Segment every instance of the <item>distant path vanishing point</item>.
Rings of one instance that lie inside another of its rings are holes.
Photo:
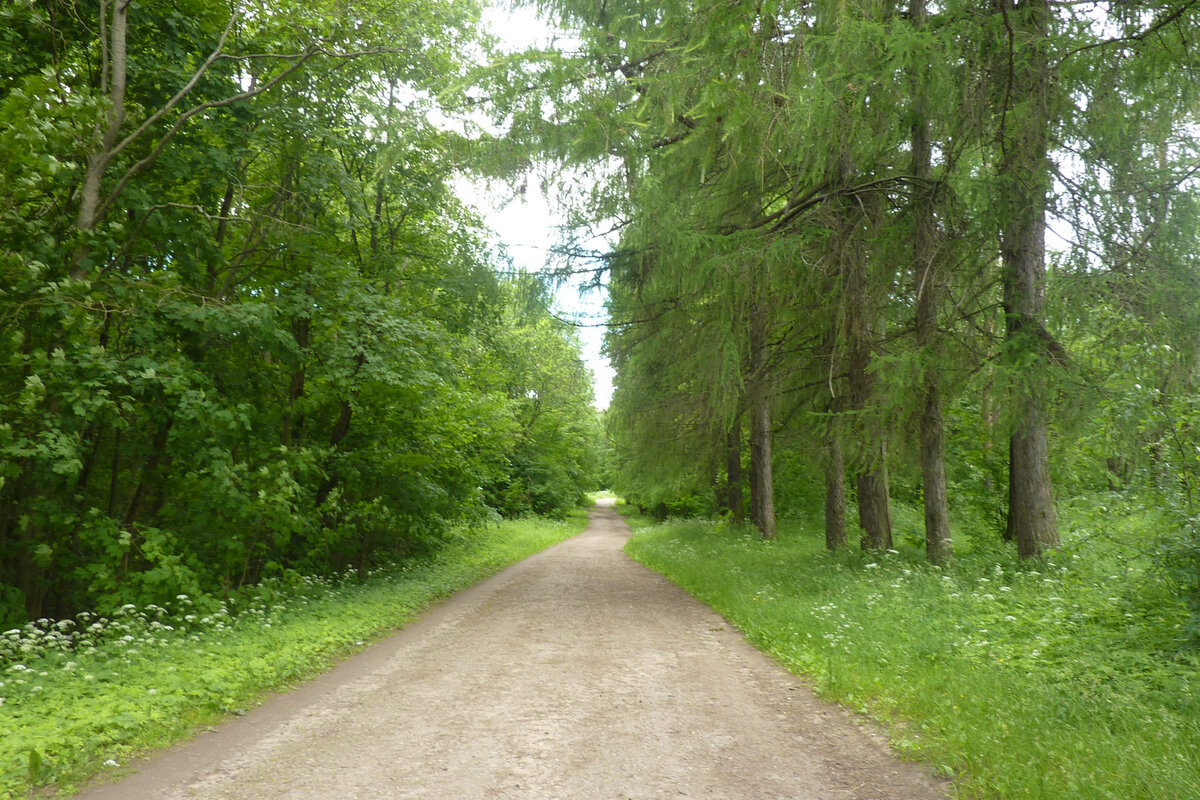
[[[948,785],[891,756],[882,738],[837,708],[817,700],[799,681],[750,645],[720,617],[661,576],[631,561],[621,550],[630,530],[613,508],[598,505],[585,532],[451,597],[414,624],[306,685],[145,762],[139,771],[119,782],[84,790],[82,800],[227,799],[360,800],[502,798],[537,800],[640,800],[644,798],[720,798],[724,800],[945,800]]]

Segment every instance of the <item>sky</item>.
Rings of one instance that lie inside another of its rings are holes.
[[[499,185],[489,192],[480,184],[464,181],[460,183],[460,196],[474,207],[497,236],[517,268],[533,272],[545,271],[550,250],[557,241],[556,227],[562,223],[564,215],[542,191],[538,180],[528,180],[524,193],[514,197],[512,191]],[[613,370],[601,351],[606,316],[603,291],[580,292],[578,283],[562,286],[557,295],[556,315],[576,325],[583,347],[584,360],[593,373],[596,407],[607,408],[612,395]],[[553,38],[553,31],[528,8],[511,9],[500,6],[485,9],[484,20],[509,51],[518,51],[531,46],[548,44]]]

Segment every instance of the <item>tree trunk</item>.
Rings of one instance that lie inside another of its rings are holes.
[[[950,533],[944,447],[944,429],[941,411],[940,385],[936,376],[932,378],[927,373],[921,420],[921,450],[926,552],[928,560],[934,564],[943,565],[953,561],[953,547]],[[927,371],[933,371],[934,367],[926,366]]]
[[[729,433],[727,439],[727,478],[728,506],[733,524],[738,525],[743,525],[745,521],[745,515],[742,483],[741,452],[742,448],[740,422]]]
[[[846,525],[845,469],[844,456],[841,441],[836,432],[831,432],[828,441],[828,461],[826,469],[825,527],[826,546],[829,551],[837,551],[845,548],[848,544]]]
[[[222,261],[222,252],[229,228],[228,224],[235,197],[235,186],[234,182],[229,182],[222,199],[214,242],[215,246],[206,263],[206,273],[205,294],[212,298],[217,289],[218,278],[217,273],[218,264]]]
[[[305,392],[306,370],[306,361],[310,344],[310,335],[311,319],[307,315],[292,320],[292,334],[302,362],[291,372],[287,406],[284,414],[281,441],[284,446],[290,446],[294,439],[299,439],[304,425],[304,415],[297,415],[295,406]]]
[[[751,458],[755,466],[753,473],[755,484],[753,495],[754,506],[753,515],[755,523],[764,539],[776,539],[777,531],[773,495],[772,441],[769,399],[764,396],[755,401],[751,421]]]
[[[151,445],[151,451],[140,473],[138,482],[122,521],[122,526],[127,528],[133,525],[139,517],[145,496],[151,483],[158,478],[157,472],[161,460],[165,455],[171,429],[174,421],[173,417],[167,419],[156,433]]]
[[[892,536],[886,454],[885,435],[877,423],[868,419],[873,397],[873,380],[868,370],[872,352],[870,306],[862,253],[850,252],[846,260],[847,280],[847,336],[848,340],[850,405],[855,415],[861,444],[857,457],[856,481],[858,496],[858,514],[863,533],[860,545],[865,549],[892,549]],[[857,251],[852,245],[848,250]]]
[[[335,449],[349,432],[352,415],[352,407],[351,400],[347,397],[342,403],[339,415],[330,438],[330,447]]]
[[[893,548],[892,530],[890,516],[889,482],[886,464],[886,448],[880,443],[879,448],[880,464],[863,470],[857,476],[858,506],[859,522],[864,532],[860,543],[863,550],[888,550]]]
[[[354,388],[342,402],[339,414],[330,437],[329,444],[330,449],[336,449],[349,432],[353,413],[352,400],[358,395],[358,390]],[[322,482],[317,491],[315,504],[318,508],[326,501],[333,490],[341,481],[341,477],[335,469],[330,469],[328,475]],[[367,356],[361,352],[355,359],[355,365],[351,377],[351,384],[365,362]]]
[[[1037,557],[1047,550],[1059,547],[1057,521],[1048,466],[1048,447],[1047,426],[1043,415],[1041,397],[1025,397],[1021,422],[1011,438],[1010,484],[1008,522],[1009,535],[1016,541],[1020,558]]]
[[[121,433],[121,428],[114,422],[113,431],[113,440],[108,495],[107,516],[114,518],[119,499],[120,477]]]
[[[751,455],[748,472],[749,492],[750,498],[749,517],[751,524],[761,529],[761,523],[758,515],[761,508],[761,502],[759,495],[762,485],[758,476],[758,469],[761,463],[755,457],[753,446],[754,438],[754,430],[751,426],[750,439]]]
[[[81,446],[86,447],[87,452],[76,480],[75,491],[80,494],[85,490],[99,454],[100,443],[97,423],[93,421],[87,425],[81,437]]]
[[[938,369],[938,313],[942,291],[933,197],[929,187],[932,177],[927,101],[918,74],[914,81],[914,120],[912,130],[912,174],[919,182],[915,189],[913,243],[914,275],[917,281],[916,300],[916,336],[922,359],[923,378],[920,423],[920,435],[926,550],[928,560],[935,564],[946,564],[952,560],[952,541],[950,535],[945,462],[940,373]],[[928,12],[925,0],[911,0],[910,14],[914,27],[924,27]]]
[[[751,372],[755,379],[751,404],[752,518],[764,539],[775,539],[777,534],[773,492],[772,441],[770,400],[765,378],[768,354],[766,310],[759,305],[751,314],[750,328]]]
[[[942,412],[940,379],[934,365],[926,364],[925,369],[920,426],[920,440],[922,471],[926,553],[929,561],[938,565],[949,563],[954,556],[949,525],[947,486],[945,472],[944,431]]]
[[[100,3],[100,24],[102,52],[108,57],[101,59],[102,80],[101,91],[107,94],[109,105],[104,129],[101,134],[99,148],[87,156],[85,172],[79,195],[79,204],[76,217],[76,227],[81,231],[92,231],[97,225],[102,179],[113,157],[125,116],[125,99],[127,83],[127,64],[128,0],[111,0]],[[81,245],[73,254],[72,277],[78,280],[85,278],[89,270],[90,249]],[[111,18],[106,18],[107,9],[111,7]]]
[[[1007,350],[1013,364],[1022,352],[1037,355],[1020,382],[1014,403],[1019,415],[1010,443],[1008,532],[1016,541],[1021,558],[1035,557],[1060,544],[1049,469],[1044,369],[1048,354],[1043,318],[1045,267],[1046,200],[1049,184],[1047,149],[1049,74],[1046,43],[1050,14],[1047,0],[1001,0],[1001,10],[1013,39],[1009,85],[1005,92],[1009,104],[1001,109],[1006,122],[1000,137],[1003,152],[999,176],[1000,202],[1003,223],[1001,239]]]

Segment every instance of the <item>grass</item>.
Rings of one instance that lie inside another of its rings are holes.
[[[753,533],[716,522],[674,521],[642,528],[626,547],[632,557],[661,572],[718,611],[792,671],[807,677],[819,694],[884,722],[899,753],[927,763],[935,773],[952,778],[960,798],[1053,798],[1057,800],[1184,800],[1200,798],[1200,653],[1186,639],[1187,607],[1148,564],[1111,543],[1149,534],[1155,523],[1154,512],[1129,510],[1123,515],[1087,503],[1064,511],[1064,550],[1033,566],[1018,564],[1013,554],[999,545],[961,546],[957,566],[942,570],[929,566],[911,543],[885,554],[826,553],[820,522],[783,524],[778,542],[764,543]],[[897,532],[920,525],[920,511],[898,507]]]
[[[267,583],[237,604],[180,595],[169,607],[124,608],[110,617],[82,614],[74,620],[44,620],[0,634],[0,797],[19,797],[41,786],[53,786],[66,795],[85,778],[120,765],[133,753],[177,741],[202,726],[253,707],[269,692],[305,680],[403,625],[429,604],[582,530],[587,516],[580,510],[561,523],[535,519],[515,520],[460,536],[431,558],[365,576],[350,574],[334,581],[296,576]]]
[[[655,527],[661,524],[652,517],[639,513],[637,506],[629,506],[624,499],[618,499],[615,504],[615,510],[624,517],[626,522],[635,534],[645,529]]]

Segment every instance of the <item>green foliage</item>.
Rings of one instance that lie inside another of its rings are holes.
[[[551,306],[548,292],[529,277],[504,286],[509,299],[493,341],[499,386],[510,406],[509,454],[503,467],[483,489],[490,505],[508,517],[526,514],[561,515],[583,502],[585,493],[600,486],[600,451],[603,442],[598,413],[593,406],[592,375],[580,358],[580,342],[574,330],[545,310]]]
[[[619,239],[605,258],[612,324],[605,344],[618,374],[606,425],[614,448],[612,486],[660,516],[679,502],[705,514],[728,481],[729,451],[744,468],[752,407],[771,410],[780,512],[810,517],[820,501],[827,462],[845,460],[852,506],[858,477],[890,481],[892,496],[911,505],[922,501],[927,472],[947,475],[948,505],[983,539],[1015,534],[1028,557],[1057,546],[1054,501],[1108,489],[1152,497],[1171,511],[1159,560],[1200,607],[1195,408],[1200,297],[1196,59],[1187,42],[1199,10],[1191,3],[922,2],[822,1],[795,6],[712,2],[595,4],[553,0],[536,4],[578,36],[578,49],[514,56],[489,74],[501,98],[506,83],[524,96],[493,107],[506,133],[497,149],[537,142],[570,182],[583,164],[599,186],[576,204],[577,235],[615,219]],[[907,539],[920,538],[920,518],[898,512],[893,526]]]
[[[481,40],[473,4],[418,0],[388,9],[369,5],[290,4],[262,16],[203,0],[177,5],[113,6],[103,27],[89,9],[55,0],[6,6],[0,74],[0,181],[11,188],[0,200],[0,564],[0,620],[68,616],[78,611],[165,602],[177,594],[223,596],[289,569],[322,576],[386,563],[440,547],[459,524],[522,511],[564,514],[594,482],[597,426],[577,341],[543,306],[528,306],[518,285],[501,282],[482,227],[451,190],[465,142],[428,121],[434,98],[462,79]],[[95,37],[120,25],[120,10],[128,10],[126,46]]]
[[[299,682],[407,622],[430,603],[582,530],[586,520],[579,514],[567,521],[521,520],[480,529],[460,530],[438,554],[362,574],[351,570],[335,578],[312,578],[287,570],[221,601],[181,594],[160,605],[124,605],[103,616],[85,612],[72,619],[38,621],[0,634],[0,796],[14,796],[31,788],[53,784],[63,791],[148,747],[163,746],[229,714],[240,714],[262,700],[266,692]]]
[[[1161,511],[1087,501],[1063,509],[1065,550],[1030,568],[996,544],[971,544],[971,531],[957,530],[956,566],[943,570],[924,563],[920,543],[887,554],[825,553],[819,524],[782,525],[778,543],[765,544],[753,535],[715,523],[676,522],[644,529],[626,545],[631,556],[662,572],[728,618],[754,642],[798,674],[809,676],[817,692],[885,723],[895,748],[953,779],[957,795],[966,798],[1151,798],[1200,796],[1194,764],[1200,755],[1200,663],[1186,640],[1187,610],[1182,593],[1156,569],[1152,558],[1131,553],[1124,541],[1154,542],[1167,518]]]

